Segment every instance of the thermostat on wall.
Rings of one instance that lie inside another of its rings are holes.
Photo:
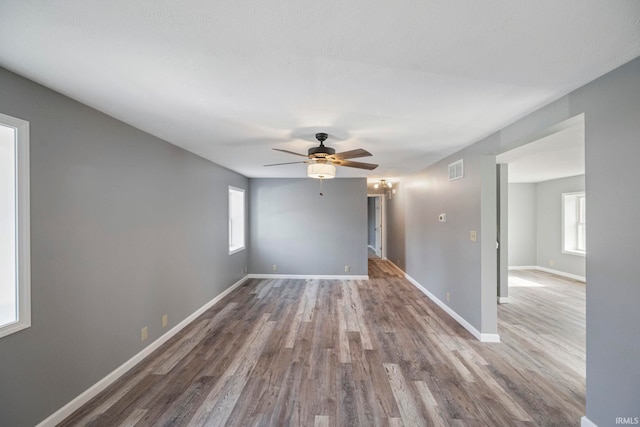
[[[442,213],[443,214],[440,214],[438,218],[440,222],[446,222],[446,214]]]

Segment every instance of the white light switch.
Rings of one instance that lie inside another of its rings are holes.
[[[470,233],[470,240],[475,242],[476,240],[477,242],[477,232],[475,230],[471,230]]]

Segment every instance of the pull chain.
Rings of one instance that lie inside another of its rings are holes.
[[[320,178],[320,191],[319,195],[321,196],[325,195],[323,193],[323,178]]]

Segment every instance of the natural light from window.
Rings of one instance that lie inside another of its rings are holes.
[[[26,121],[2,114],[0,114],[0,338],[29,327],[31,322],[30,309],[30,257],[29,234],[29,125]]]
[[[0,249],[0,327],[17,321],[16,274],[16,193],[15,189],[16,179],[15,161],[16,157],[16,130],[0,124]]]
[[[576,193],[566,193],[562,194],[563,202],[563,252],[578,255],[586,255],[586,200],[584,191]]]
[[[233,187],[229,187],[229,255],[243,250],[245,247],[245,190]]]

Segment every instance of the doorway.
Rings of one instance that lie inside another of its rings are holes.
[[[369,258],[377,258],[384,259],[386,258],[384,218],[384,198],[382,194],[370,194],[367,198],[367,206],[368,248]]]
[[[585,220],[584,208],[585,192],[585,166],[584,115],[580,114],[553,127],[546,132],[527,143],[497,155],[498,173],[498,195],[499,267],[502,273],[498,277],[504,277],[505,267],[512,271],[526,269],[538,270],[584,282],[586,277]],[[502,303],[508,295],[508,289],[503,286],[498,288],[498,297],[502,297]],[[577,194],[581,195],[583,203],[575,203]],[[571,237],[576,242],[571,246]]]
[[[574,405],[583,408],[586,377],[586,292],[585,201],[588,196],[585,192],[585,126],[584,113],[556,125],[497,155],[498,245],[498,328],[502,335],[508,336],[507,345],[536,355],[536,362],[576,393]],[[575,237],[575,244],[568,249],[566,236]],[[566,226],[568,220],[574,221],[571,227]]]

